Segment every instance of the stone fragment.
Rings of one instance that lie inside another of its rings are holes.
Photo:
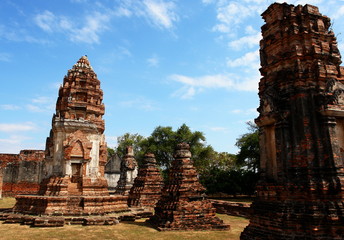
[[[130,147],[126,147],[126,153],[121,162],[121,164],[120,171],[121,169],[120,177],[117,184],[115,192],[115,194],[119,194],[127,196],[129,195],[129,192],[134,183],[134,181],[137,176],[137,171],[138,173],[137,167],[137,163],[134,157],[133,147],[129,146]]]
[[[153,215],[149,221],[161,231],[172,230],[229,230],[229,225],[224,224],[222,220],[215,216],[215,209],[212,205],[211,201],[206,199],[204,193],[205,189],[199,182],[196,170],[191,160],[191,153],[189,150],[189,145],[185,143],[178,144],[172,164],[172,166],[169,171],[169,182],[164,186],[160,200],[156,204],[154,217]]]
[[[252,205],[252,212],[250,222],[241,235],[241,240],[292,239],[324,240],[329,239],[343,239],[344,233],[344,153],[344,80],[343,69],[340,65],[341,59],[334,34],[330,29],[331,22],[329,18],[320,14],[317,7],[309,5],[302,6],[274,3],[262,15],[266,23],[262,27],[262,34],[263,38],[260,43],[261,65],[261,70],[262,77],[259,84],[260,105],[258,109],[260,116],[255,120],[260,129],[260,180],[257,186],[257,196]]]

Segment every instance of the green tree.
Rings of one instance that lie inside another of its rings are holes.
[[[134,134],[126,133],[123,135],[118,137],[117,139],[117,143],[118,145],[116,149],[116,152],[120,158],[123,158],[126,152],[126,147],[131,146],[133,147],[135,158],[137,160],[138,164],[141,164],[143,157],[144,153],[144,149],[142,149],[142,146],[145,139],[144,137],[138,134]]]
[[[245,134],[244,134],[237,139],[236,145],[239,149],[239,153],[237,155],[236,164],[240,167],[244,167],[255,172],[257,172],[260,161],[259,140],[259,130],[258,126],[254,123],[253,122],[249,122],[247,123],[249,132]]]
[[[205,168],[209,163],[213,157],[214,151],[212,147],[206,144],[205,137],[203,133],[199,131],[191,131],[189,127],[185,124],[183,124],[174,132],[171,126],[166,127],[158,126],[146,140],[142,142],[142,148],[155,154],[157,162],[162,168],[169,168],[172,161],[174,159],[173,156],[175,149],[178,143],[185,142],[190,145],[190,150],[193,156],[192,158],[194,162],[195,167],[200,171]]]

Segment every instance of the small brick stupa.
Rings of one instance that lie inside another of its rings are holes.
[[[115,192],[115,194],[119,194],[121,195],[128,196],[129,192],[133,185],[138,172],[137,167],[138,165],[136,161],[134,156],[134,152],[132,146],[128,146],[127,148],[126,146],[126,153],[121,162],[120,171],[120,177],[117,184]]]
[[[83,55],[64,78],[63,84],[60,88],[56,108],[52,121],[52,129],[46,143],[46,156],[44,163],[43,175],[45,179],[41,184],[40,195],[20,195],[16,197],[17,202],[14,208],[14,212],[25,214],[40,215],[101,215],[127,208],[126,198],[122,196],[110,196],[107,187],[107,182],[104,176],[104,167],[107,160],[107,148],[104,135],[105,124],[102,118],[104,114],[103,93],[100,87],[100,82],[92,68],[87,57]]]
[[[177,147],[172,165],[169,171],[169,182],[164,187],[162,191],[162,195],[155,208],[155,215],[151,217],[149,221],[161,231],[170,230],[229,230],[229,225],[224,224],[222,220],[215,216],[215,209],[210,201],[204,198],[204,193],[205,189],[199,182],[196,170],[191,160],[191,153],[189,150],[189,145],[185,143],[180,143]]]
[[[252,205],[253,212],[249,224],[241,235],[241,240],[292,239],[322,240],[344,239],[344,100],[344,68],[340,66],[341,58],[334,33],[330,30],[331,20],[320,13],[317,7],[309,5],[301,6],[274,3],[262,15],[266,23],[262,27],[262,39],[260,43],[261,67],[262,77],[259,84],[260,107],[258,109],[260,116],[255,120],[260,129],[260,180],[257,186],[257,196]]]
[[[156,165],[156,162],[154,154],[148,153],[144,155],[143,166],[139,169],[138,174],[130,191],[128,199],[128,207],[143,207],[154,208],[161,195],[161,191],[163,187],[163,179],[159,170]]]

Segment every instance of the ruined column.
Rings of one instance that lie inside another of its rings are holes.
[[[161,195],[161,191],[164,184],[163,179],[159,170],[156,165],[156,162],[154,154],[148,153],[144,155],[143,166],[139,168],[138,174],[131,189],[130,190],[128,200],[128,207],[145,207],[154,208]]]
[[[229,225],[224,224],[223,221],[215,216],[215,209],[212,205],[211,201],[206,199],[204,194],[205,188],[200,184],[196,170],[191,160],[191,153],[189,150],[189,145],[185,143],[182,143],[177,146],[171,168],[169,170],[169,182],[164,186],[160,200],[157,203],[155,209],[155,215],[150,218],[150,222],[157,227],[157,229],[161,231],[170,230],[229,230]]]
[[[121,164],[120,171],[121,171],[119,180],[118,181],[116,188],[115,193],[127,196],[129,195],[129,192],[134,183],[134,181],[137,176],[137,171],[138,173],[137,167],[137,163],[134,157],[134,154],[132,146],[128,146],[127,148],[126,146],[126,153],[121,162]]]
[[[274,3],[262,15],[266,23],[262,27],[262,34],[263,38],[260,43],[261,65],[261,70],[262,77],[259,84],[260,107],[258,109],[260,116],[255,120],[260,129],[260,180],[257,187],[257,197],[252,206],[253,212],[250,222],[241,235],[241,239],[249,240],[284,239],[342,239],[344,235],[344,170],[343,166],[344,138],[344,69],[340,67],[341,59],[334,34],[330,28],[330,18],[320,14],[317,7],[309,5],[301,6]]]

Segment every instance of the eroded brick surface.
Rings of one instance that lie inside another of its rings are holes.
[[[34,215],[45,215],[50,217],[41,219],[37,218],[33,222],[33,226],[59,226],[65,224],[61,219],[53,216],[102,215],[127,209],[127,196],[110,196],[107,187],[107,182],[104,176],[104,169],[107,158],[107,150],[104,133],[105,126],[102,117],[104,113],[103,93],[100,87],[100,83],[86,56],[82,56],[64,78],[63,84],[60,88],[56,108],[56,113],[53,117],[51,134],[47,139],[44,163],[41,173],[43,180],[40,185],[39,195],[18,195],[16,204],[13,211],[22,215],[21,219],[25,219],[25,214]],[[104,224],[109,224],[109,220],[105,217],[85,220],[87,225]]]
[[[148,207],[153,208],[159,199],[161,195],[161,191],[163,186],[163,179],[159,170],[156,165],[156,162],[154,154],[147,153],[144,157],[144,162],[143,166],[139,169],[138,174],[134,181],[134,183],[129,193],[128,201],[128,205],[132,207],[134,206],[141,207]]]
[[[150,222],[155,225],[158,229],[163,231],[170,230],[225,230],[229,229],[229,225],[224,224],[223,221],[215,216],[215,209],[210,200],[205,199],[204,193],[205,189],[199,182],[196,170],[192,163],[188,144],[183,143],[178,145],[172,165],[169,171],[169,182],[164,187],[162,191],[162,195],[155,208],[155,215],[150,218]]]
[[[0,154],[0,165],[2,169],[3,184],[2,185],[3,196],[7,197],[12,196],[19,194],[36,194],[39,189],[39,185],[41,181],[41,172],[43,165],[43,161],[45,156],[44,151],[40,150],[21,150],[19,154]]]
[[[317,7],[309,5],[301,6],[274,3],[262,15],[266,23],[262,28],[262,34],[263,38],[260,44],[262,78],[259,84],[260,105],[259,110],[260,116],[255,120],[260,129],[261,164],[260,168],[261,178],[257,187],[257,197],[252,206],[253,213],[249,225],[242,234],[240,238],[249,240],[256,239],[343,239],[344,233],[344,171],[343,167],[344,131],[344,101],[343,68],[339,66],[341,59],[334,34],[330,29],[330,18],[320,14]]]

